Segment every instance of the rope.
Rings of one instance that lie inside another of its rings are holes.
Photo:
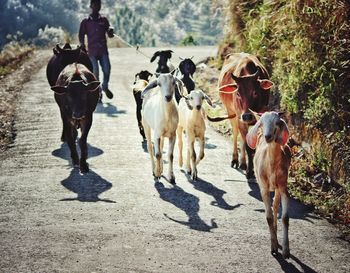
[[[137,52],[138,52],[144,56],[149,59],[151,59],[151,57],[150,57],[144,53],[139,49],[139,45],[136,46],[136,47],[132,45],[126,41],[118,35],[115,34],[116,39],[117,38],[125,44],[131,48],[135,48]]]

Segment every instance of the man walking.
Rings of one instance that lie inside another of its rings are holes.
[[[98,61],[100,64],[103,72],[103,76],[102,89],[105,93],[108,98],[111,99],[113,98],[113,93],[109,90],[108,85],[110,74],[111,67],[108,53],[107,44],[106,33],[110,38],[114,37],[113,27],[111,29],[108,19],[100,14],[99,12],[101,8],[101,0],[90,0],[90,7],[92,11],[88,18],[83,19],[80,25],[79,34],[79,41],[82,47],[85,48],[85,35],[87,35],[88,45],[88,54],[91,60],[93,67],[93,72],[97,79],[99,78],[99,70]],[[101,100],[102,93],[100,98]]]

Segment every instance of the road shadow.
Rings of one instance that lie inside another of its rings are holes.
[[[309,221],[307,222],[313,223],[312,219],[319,219],[321,218],[313,214],[313,206],[303,204],[297,200],[291,197],[289,198],[289,202],[288,213],[290,218],[304,220]],[[249,195],[258,200],[262,202],[259,185],[258,185],[256,181],[252,180],[248,180],[248,186],[250,187],[250,191],[248,193]],[[256,209],[254,210],[260,212],[264,213],[266,211],[263,209]],[[281,216],[281,207],[280,205],[279,214],[279,219]],[[270,193],[270,197],[273,198],[274,194],[275,193]]]
[[[280,265],[283,272],[290,273],[317,273],[317,272],[302,262],[296,257],[294,255],[290,255],[290,259],[294,261],[300,266],[302,270],[300,271],[294,264],[283,258],[281,254],[279,253],[273,257],[276,259],[276,260]]]
[[[124,110],[118,110],[118,108],[114,105],[108,102],[109,103],[98,103],[96,109],[95,108],[95,113],[100,114],[105,114],[109,117],[117,117],[121,114],[125,114],[128,113]]]
[[[225,210],[234,210],[234,209],[239,207],[244,204],[237,204],[234,206],[228,204],[223,197],[223,196],[226,192],[225,191],[218,188],[211,183],[199,178],[196,181],[192,180],[191,176],[188,174],[183,170],[180,171],[184,173],[185,173],[187,179],[189,183],[193,185],[194,189],[195,189],[213,197],[215,200],[210,203],[211,205],[216,206]]]
[[[69,161],[71,160],[70,151],[70,150],[67,143],[65,142],[63,143],[61,143],[61,147],[55,150],[51,153],[53,156],[61,158],[66,160]],[[102,150],[87,143],[88,149],[88,158],[90,158],[98,156],[102,154],[103,154],[103,150]],[[77,146],[76,144],[78,153],[80,153],[80,149],[78,144]]]
[[[102,193],[108,190],[112,187],[112,183],[109,182],[91,170],[87,173],[83,175],[80,172],[78,168],[73,168],[68,178],[64,179],[61,183],[65,188],[77,194],[77,198],[64,198],[59,201],[69,201],[92,202],[96,202],[101,201],[110,203],[114,203],[116,202],[108,199],[100,199],[99,196]]]
[[[186,192],[180,187],[176,185],[171,186],[171,188],[166,188],[161,182],[155,181],[155,187],[158,192],[161,199],[172,204],[178,208],[184,211],[188,217],[188,221],[182,221],[174,219],[170,217],[166,214],[164,214],[167,218],[177,223],[188,226],[191,229],[204,232],[209,232],[213,229],[218,227],[214,220],[215,219],[211,219],[211,225],[206,224],[200,217],[198,214],[200,209],[199,202],[199,198],[191,194]]]
[[[141,145],[145,153],[148,153],[147,140],[143,140],[141,143]]]

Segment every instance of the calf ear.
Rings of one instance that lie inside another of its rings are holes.
[[[276,142],[283,146],[287,144],[289,136],[289,131],[287,125],[285,121],[281,119],[278,125],[280,129],[280,132],[276,140]]]
[[[268,90],[273,87],[274,83],[269,80],[265,79],[262,79],[264,80],[258,79],[258,81],[260,85],[261,88],[265,90]]]
[[[142,99],[148,91],[156,87],[158,83],[156,78],[155,80],[154,80],[148,84],[144,90],[142,91],[141,95]]]
[[[258,130],[260,126],[261,122],[259,121],[251,128],[246,136],[246,140],[247,144],[251,149],[255,149],[257,144],[258,132]]]
[[[89,83],[88,82],[87,89],[88,91],[93,92],[97,90],[98,90],[99,85],[100,87],[100,82],[98,81],[93,81]]]
[[[65,94],[67,90],[67,87],[65,86],[53,86],[52,85],[51,90],[53,90],[56,94],[61,95]]]

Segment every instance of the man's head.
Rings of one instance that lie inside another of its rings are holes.
[[[90,3],[90,8],[91,8],[93,13],[96,13],[100,11],[101,7],[101,0],[91,0]]]

